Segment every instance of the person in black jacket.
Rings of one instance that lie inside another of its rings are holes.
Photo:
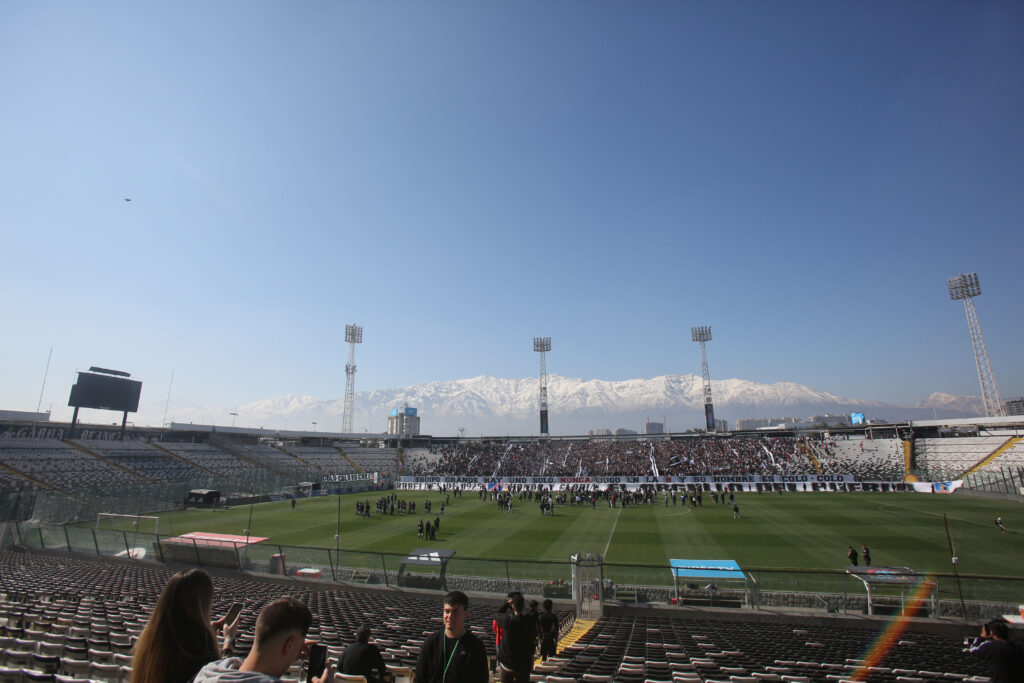
[[[367,626],[363,625],[355,632],[356,641],[347,647],[340,657],[338,665],[338,671],[350,675],[363,675],[369,683],[384,683],[387,670],[379,649],[375,644],[368,643],[372,630]]]
[[[421,647],[416,668],[414,683],[488,683],[489,679],[487,652],[483,642],[464,626],[468,612],[468,597],[462,591],[451,591],[445,596],[443,615],[444,628],[428,636]]]
[[[1020,651],[1010,639],[1009,629],[1005,621],[996,619],[983,626],[980,635],[966,651],[973,656],[982,660],[986,663],[992,683],[1013,683],[1024,680],[1024,662]]]
[[[496,620],[503,630],[503,635],[498,648],[498,666],[502,683],[525,683],[529,681],[534,659],[537,633],[537,618],[525,609],[525,602],[521,593],[513,592],[505,603],[499,609]]]
[[[543,661],[546,661],[548,656],[555,656],[557,653],[557,638],[558,626],[557,617],[552,613],[553,602],[549,599],[545,599],[542,605],[543,609],[538,616],[538,627],[541,643],[540,653]]]

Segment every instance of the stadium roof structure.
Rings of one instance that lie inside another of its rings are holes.
[[[670,559],[670,570],[674,580],[676,604],[681,604],[679,592],[680,579],[696,579],[707,580],[711,582],[705,588],[711,605],[714,605],[714,594],[718,589],[714,582],[742,583],[747,601],[749,602],[749,592],[748,577],[741,569],[737,562],[730,560],[681,559]]]
[[[169,429],[173,431],[213,433],[273,437],[315,438],[354,439],[387,439],[396,437],[385,433],[349,433],[303,430],[282,430],[270,428],[235,427],[229,426],[171,422]]]
[[[175,537],[160,537],[157,546],[162,561],[218,567],[241,570],[245,568],[243,558],[245,549],[252,545],[268,540],[266,537],[246,536],[205,532],[192,532]]]
[[[261,537],[215,533],[209,532],[191,532],[179,536],[165,539],[166,541],[208,547],[229,547],[233,548],[256,544],[268,540],[268,537]]]
[[[914,420],[909,423],[913,428],[932,427],[977,426],[982,427],[1019,427],[1024,425],[1024,416],[1016,415],[1014,416],[958,418],[921,420]]]
[[[678,578],[705,578],[709,579],[730,578],[746,578],[737,562],[730,560],[697,560],[671,559],[670,565],[673,575]]]
[[[906,611],[908,598],[907,591],[913,592],[916,588],[921,587],[928,589],[932,596],[933,600],[937,601],[936,581],[929,577],[908,567],[888,567],[852,566],[847,568],[847,573],[862,582],[867,594],[867,612],[869,616],[875,615],[876,605],[884,604],[889,607],[892,603],[884,600],[876,603],[876,590],[880,588],[891,587],[897,588],[899,592],[900,611]],[[892,597],[889,593],[884,597]]]

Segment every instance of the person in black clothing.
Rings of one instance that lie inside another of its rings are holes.
[[[495,619],[504,632],[498,648],[498,666],[502,683],[528,683],[532,671],[537,632],[537,622],[534,616],[526,610],[522,593],[514,592],[498,611]]]
[[[483,642],[464,626],[468,612],[468,597],[462,591],[451,591],[445,596],[443,616],[444,628],[428,636],[421,647],[413,683],[488,683],[489,679],[487,652]]]
[[[371,632],[369,627],[364,625],[359,627],[355,635],[356,641],[347,647],[342,654],[338,663],[338,671],[350,675],[363,675],[369,683],[384,683],[387,677],[387,670],[379,649],[375,644],[369,643]]]
[[[850,563],[853,566],[858,566],[858,555],[855,549],[851,546],[849,546],[847,555]]]
[[[548,656],[555,656],[557,653],[557,643],[556,645],[558,626],[557,618],[552,611],[553,602],[549,599],[545,599],[542,605],[542,610],[538,617],[538,629],[541,642],[541,647],[540,652],[542,661],[546,661]]]
[[[862,545],[862,557],[865,566],[871,566],[871,557],[869,548],[865,545]]]
[[[990,622],[982,627],[981,634],[966,651],[973,656],[982,660],[986,663],[992,683],[1016,683],[1024,679],[1024,664],[1021,653],[1014,643],[1009,642],[1009,629],[1006,622],[997,619]]]

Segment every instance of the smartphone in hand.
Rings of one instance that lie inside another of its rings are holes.
[[[232,604],[232,605],[224,619],[225,619],[224,623],[226,626],[232,624],[238,616],[242,610],[244,606],[242,602],[237,602]]]
[[[310,649],[307,679],[307,683],[312,683],[313,679],[322,676],[327,664],[327,646],[322,644],[313,644]]]

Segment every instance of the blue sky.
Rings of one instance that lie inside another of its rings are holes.
[[[164,401],[173,369],[175,397],[231,406],[289,393],[339,399],[344,393],[345,323],[363,324],[366,338],[357,351],[359,390],[481,375],[524,377],[538,372],[531,337],[552,336],[549,373],[611,380],[701,372],[690,326],[712,325],[711,377],[797,382],[847,397],[910,403],[936,392],[979,394],[963,306],[947,298],[945,280],[958,272],[979,271],[983,295],[975,301],[1003,398],[1024,393],[1021,254],[1024,228],[1024,5],[1017,2],[225,2],[8,2],[0,5],[0,230],[3,246],[0,408],[34,410],[50,346],[55,350],[42,406],[63,417],[74,372],[96,365],[126,370],[144,381],[143,402]]]

